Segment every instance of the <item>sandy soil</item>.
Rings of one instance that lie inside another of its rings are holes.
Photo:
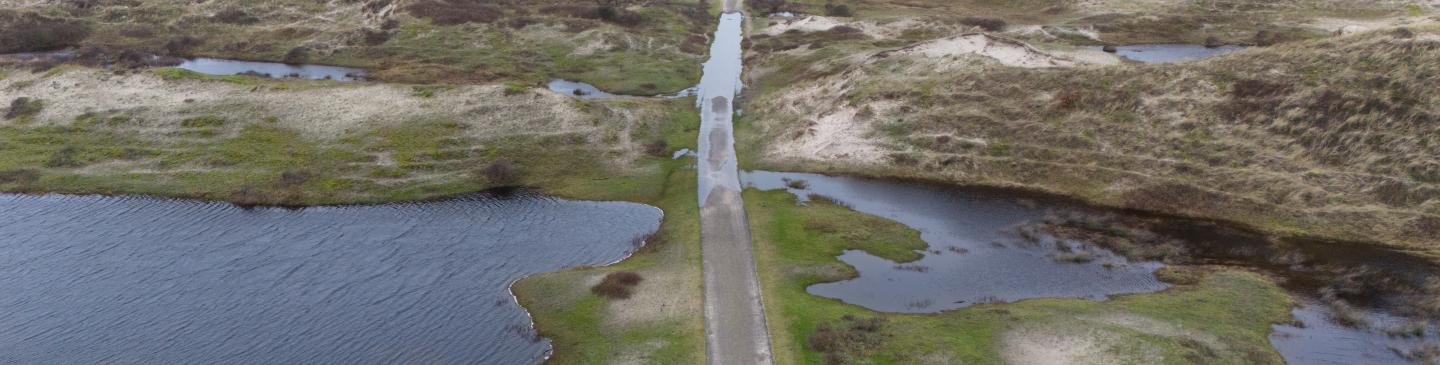
[[[979,55],[991,58],[1006,66],[1032,68],[1065,67],[1078,65],[1077,61],[1043,52],[1022,42],[993,36],[981,33],[970,33],[935,40],[902,49],[894,53],[902,55],[915,55],[932,58],[940,58],[963,55]]]

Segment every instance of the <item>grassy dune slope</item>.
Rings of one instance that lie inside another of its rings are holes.
[[[1269,47],[1182,65],[1132,65],[1029,69],[1001,66],[984,56],[967,55],[938,58],[876,55],[879,49],[853,43],[835,43],[816,51],[761,54],[759,63],[794,81],[766,81],[751,97],[738,139],[749,167],[911,178],[951,183],[1020,187],[1072,195],[1098,204],[1204,218],[1237,221],[1272,232],[1378,242],[1440,254],[1440,108],[1440,91],[1432,86],[1440,68],[1440,27],[1429,25]],[[845,48],[861,51],[854,57],[813,62],[815,55]]]
[[[20,192],[109,193],[155,194],[250,203],[300,205],[376,202],[437,198],[504,185],[529,185],[561,195],[588,199],[627,198],[607,191],[664,185],[665,178],[652,176],[671,147],[691,143],[677,122],[693,114],[685,101],[635,100],[592,103],[542,90],[495,85],[432,89],[405,86],[232,77],[218,78],[170,70],[119,75],[89,69],[66,67],[43,73],[11,70],[0,82],[0,99],[38,101],[38,110],[0,121],[0,190]],[[497,164],[511,167],[508,172],[489,169]]]
[[[380,80],[421,83],[469,83],[512,80],[535,84],[553,76],[590,82],[610,92],[655,94],[688,88],[697,82],[711,16],[705,3],[686,1],[651,3],[616,10],[613,19],[603,19],[593,2],[558,1],[390,0],[342,1],[282,0],[249,1],[106,0],[102,1],[23,1],[0,10],[1,53],[77,46],[103,50],[107,59],[125,58],[128,52],[342,65],[368,68]]]

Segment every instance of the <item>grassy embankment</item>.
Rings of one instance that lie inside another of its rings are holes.
[[[516,283],[513,288],[521,303],[534,315],[537,327],[542,335],[554,341],[555,353],[549,364],[599,364],[622,363],[667,364],[699,364],[705,362],[702,315],[698,204],[694,197],[696,177],[688,159],[663,161],[636,186],[610,198],[642,202],[660,207],[665,213],[665,219],[658,233],[647,238],[646,246],[626,261],[606,267],[573,269],[531,276]],[[607,299],[592,293],[591,288],[606,274],[623,271],[637,273],[643,279],[627,299]],[[673,113],[674,122],[666,131],[666,139],[676,148],[694,148],[699,122],[697,113],[687,107]],[[692,98],[678,103],[686,106]]]
[[[72,46],[97,50],[105,60],[129,62],[135,53],[342,65],[364,68],[381,81],[416,83],[479,83],[508,81],[534,85],[553,77],[585,81],[611,92],[646,95],[673,92],[696,84],[712,18],[704,3],[693,1],[664,2],[619,9],[605,16],[593,3],[558,1],[518,2],[485,2],[465,0],[379,0],[340,2],[285,0],[258,3],[228,0],[202,3],[170,0],[44,2],[0,10],[0,53],[42,50]]]
[[[996,186],[1038,190],[1075,197],[1100,205],[1240,223],[1270,233],[1373,242],[1440,256],[1440,122],[1440,93],[1429,87],[1440,58],[1440,26],[1426,25],[1262,48],[1187,64],[1029,69],[1002,66],[980,55],[934,58],[912,55],[869,56],[886,49],[862,40],[836,40],[835,32],[791,34],[755,42],[759,46],[780,47],[823,40],[827,45],[819,50],[760,52],[753,62],[769,72],[750,93],[745,116],[736,123],[744,168],[834,173],[918,179],[950,184]],[[854,57],[833,57],[837,52],[860,54]]]
[[[781,364],[860,363],[885,364],[920,363],[933,364],[1043,361],[1076,363],[1283,363],[1268,343],[1269,324],[1289,320],[1290,299],[1280,288],[1261,276],[1247,272],[1190,267],[1164,269],[1162,275],[1178,285],[1163,292],[1120,296],[1104,302],[1053,298],[981,305],[935,314],[907,314],[881,313],[804,292],[806,286],[854,277],[854,269],[835,258],[844,250],[855,248],[899,263],[920,258],[913,250],[926,246],[917,232],[898,223],[859,213],[825,201],[798,205],[788,192],[747,190],[745,199],[756,249],[775,357]]]

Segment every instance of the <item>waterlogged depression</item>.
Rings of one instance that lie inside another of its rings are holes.
[[[919,231],[929,247],[919,261],[901,264],[857,251],[847,251],[838,258],[858,270],[858,278],[809,286],[807,292],[886,312],[937,312],[981,303],[1043,297],[1074,297],[1101,299],[1114,294],[1155,292],[1169,287],[1152,274],[1163,265],[1153,262],[1135,262],[1087,242],[1056,239],[1040,233],[1028,238],[1015,227],[1043,220],[1049,212],[1084,212],[1086,208],[1045,200],[1029,200],[1011,195],[887,181],[797,173],[754,171],[741,175],[745,186],[766,190],[786,189],[804,201],[815,193],[861,212],[894,220]],[[1291,364],[1383,364],[1424,363],[1424,352],[1440,347],[1440,325],[1417,314],[1407,296],[1426,295],[1416,289],[1435,279],[1440,269],[1423,259],[1369,246],[1302,240],[1273,241],[1198,222],[1173,221],[1164,226],[1163,234],[1185,238],[1186,251],[1198,262],[1241,267],[1270,274],[1297,300],[1293,323],[1275,324],[1269,340]],[[1326,295],[1339,295],[1350,304],[1325,303]],[[805,180],[805,189],[790,188],[786,181]],[[1346,283],[1381,283],[1357,288]]]
[[[535,337],[527,314],[515,304],[507,286],[525,275],[581,265],[597,265],[617,261],[636,248],[634,239],[657,229],[662,214],[658,209],[634,203],[569,201],[525,193],[504,197],[481,196],[425,203],[310,208],[301,210],[270,208],[245,209],[228,204],[139,197],[47,196],[0,195],[0,293],[0,364],[379,364],[383,363],[528,364],[540,362],[548,352],[548,342]]]
[[[838,258],[857,269],[860,277],[838,282],[817,284],[806,289],[811,293],[886,312],[936,312],[989,302],[1044,297],[1074,297],[1102,299],[1111,294],[1150,292],[1167,288],[1152,274],[1161,264],[1149,262],[1134,262],[1087,243],[1048,239],[1028,240],[1007,229],[1044,218],[1045,210],[1013,198],[962,192],[951,189],[845,177],[830,177],[812,174],[751,171],[742,177],[747,186],[765,190],[786,189],[785,180],[804,180],[809,184],[805,190],[789,189],[802,199],[809,194],[819,194],[844,204],[857,211],[897,221],[919,231],[930,247],[919,261],[901,264],[857,251],[848,251]],[[1077,255],[1086,254],[1086,262],[1066,261],[1067,255]],[[1058,245],[1065,245],[1069,251],[1062,251]]]

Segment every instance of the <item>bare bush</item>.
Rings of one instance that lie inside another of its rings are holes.
[[[631,288],[643,281],[643,277],[637,273],[624,271],[609,273],[597,284],[591,288],[592,293],[598,296],[610,299],[629,299],[633,294]]]
[[[668,157],[667,154],[669,152],[668,143],[663,139],[657,139],[644,145],[644,152],[649,155],[656,157]]]
[[[236,8],[231,8],[222,10],[211,16],[211,20],[222,23],[233,24],[253,24],[259,22],[259,19],[242,9]]]

